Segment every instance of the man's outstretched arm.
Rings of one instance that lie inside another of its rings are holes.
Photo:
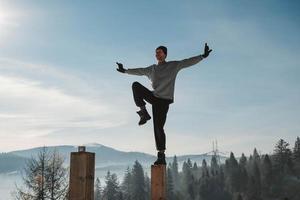
[[[145,75],[149,77],[151,73],[152,69],[152,66],[151,66],[144,68],[137,68],[127,69],[123,68],[123,65],[122,64],[117,62],[118,67],[117,70],[118,71],[122,73],[125,73],[133,75],[138,75],[140,76]]]
[[[212,50],[208,47],[207,43],[205,43],[204,53],[196,56],[181,60],[182,61],[178,61],[178,70],[179,70],[183,68],[189,67],[196,64],[202,60],[204,58],[208,57],[208,56]]]

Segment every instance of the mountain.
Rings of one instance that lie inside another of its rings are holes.
[[[132,166],[137,159],[141,164],[147,168],[149,168],[154,161],[156,160],[156,156],[140,152],[126,152],[117,150],[113,148],[96,143],[85,144],[87,152],[95,152],[95,158],[96,170],[121,169],[125,170],[128,166]],[[17,170],[22,168],[26,160],[32,157],[36,157],[43,147],[38,147],[29,149],[14,151],[3,154],[0,154],[0,172],[7,172]],[[48,151],[53,151],[55,148],[65,159],[65,164],[69,165],[71,152],[77,152],[77,146],[67,145],[62,145],[60,146],[48,146],[46,147]],[[197,155],[188,155],[176,156],[180,167],[184,161],[190,158],[192,162],[197,162],[198,165],[201,165],[203,159],[210,163],[211,156],[204,154]],[[172,162],[174,156],[166,158],[167,163]],[[221,161],[225,161],[225,157],[221,157]],[[9,160],[9,165],[7,164],[6,160]]]
[[[27,159],[23,157],[9,153],[0,153],[0,173],[6,173],[15,171],[19,171],[25,163]]]
[[[95,156],[96,162],[96,167],[104,167],[110,165],[121,165],[125,164],[132,163],[136,160],[140,162],[146,162],[144,163],[155,161],[155,156],[149,154],[137,152],[127,152],[121,151],[96,143],[86,144],[86,152],[94,152],[96,157]],[[52,151],[55,149],[59,151],[59,152],[65,159],[66,164],[68,164],[70,159],[70,152],[77,152],[78,150],[77,146],[65,145],[60,146],[48,146],[46,147],[48,151]],[[39,152],[44,148],[42,147],[38,147],[30,149],[8,152],[11,154],[19,156],[26,158],[29,158],[37,156]]]

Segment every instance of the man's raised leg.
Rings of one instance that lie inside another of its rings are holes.
[[[145,124],[147,121],[151,119],[151,117],[147,111],[146,108],[146,103],[144,100],[152,104],[154,100],[154,97],[151,91],[138,82],[133,82],[132,87],[134,100],[136,105],[139,107],[140,107],[140,111],[137,111],[137,115],[138,113],[140,117],[140,120],[138,124],[141,125]]]

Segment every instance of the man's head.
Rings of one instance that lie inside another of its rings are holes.
[[[156,58],[160,64],[161,61],[162,62],[164,62],[167,56],[167,47],[163,46],[160,46],[156,48]]]

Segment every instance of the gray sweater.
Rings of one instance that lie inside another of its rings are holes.
[[[178,72],[182,69],[196,64],[202,60],[203,59],[202,55],[197,55],[199,56],[196,56],[185,59],[178,61],[168,61],[164,63],[160,64],[154,64],[144,68],[140,68],[126,69],[125,73],[133,75],[146,76],[151,80],[152,84],[153,91],[153,95],[159,98],[172,100],[173,103],[174,99],[174,92],[175,80]]]

